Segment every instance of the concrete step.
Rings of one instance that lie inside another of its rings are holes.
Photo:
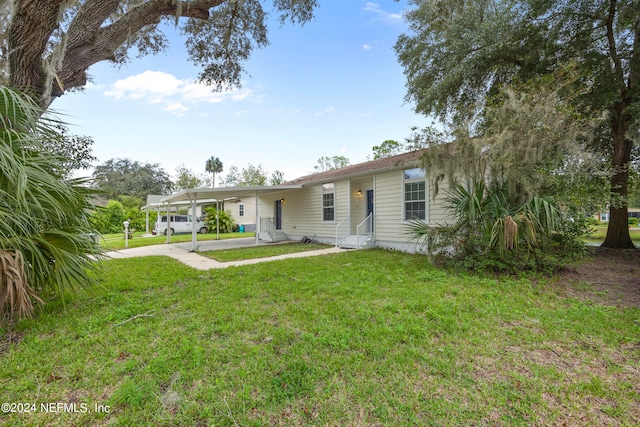
[[[348,235],[339,245],[339,247],[347,249],[351,249],[368,248],[372,247],[373,243],[370,236],[364,236]]]
[[[275,240],[268,232],[260,232],[259,235],[259,239],[266,242],[275,242],[287,240],[286,234],[280,230],[276,230],[275,236]]]

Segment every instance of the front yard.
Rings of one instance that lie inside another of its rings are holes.
[[[120,250],[125,248],[125,244],[128,243],[128,247],[131,248],[154,245],[165,244],[167,239],[167,235],[151,236],[146,236],[141,232],[137,232],[133,233],[133,237],[128,239],[128,242],[125,242],[124,232],[122,233],[100,235],[100,245],[106,250]],[[255,237],[255,233],[251,232],[243,233],[234,232],[232,233],[220,233],[219,236],[215,233],[197,234],[197,241],[217,240],[217,238],[224,239]],[[186,233],[176,234],[171,236],[171,243],[176,243],[191,242],[193,235]]]
[[[591,233],[585,240],[589,243],[597,245],[601,244],[604,240],[606,236],[608,224],[601,224],[596,226],[591,226]],[[636,226],[630,226],[629,231],[632,241],[637,245],[635,246],[640,246],[640,229]]]
[[[158,426],[371,425],[638,425],[640,421],[640,308],[605,305],[572,297],[552,280],[509,279],[450,274],[432,268],[423,257],[373,250],[212,270],[202,273],[167,258],[156,257],[105,261],[101,287],[66,300],[66,310],[60,302],[49,303],[39,317],[0,331],[0,402],[35,404],[35,411],[0,413],[0,425],[154,425]],[[43,412],[51,402],[67,404],[57,411]]]

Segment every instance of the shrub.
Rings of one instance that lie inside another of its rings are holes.
[[[210,207],[205,209],[205,221],[210,232],[215,232],[219,224],[219,231],[222,233],[226,233],[233,232],[235,228],[235,222],[229,211],[218,210],[214,207]]]
[[[129,230],[146,230],[146,213],[140,210],[137,204],[127,206],[119,200],[108,200],[106,207],[97,207],[90,217],[91,223],[99,233],[119,233],[124,231],[123,223],[126,219],[130,222]],[[157,215],[157,211],[150,212],[149,219],[150,224],[156,223]],[[131,199],[138,200],[132,197]]]
[[[594,217],[592,216],[588,216],[587,218],[586,216],[586,221],[587,225],[592,226],[596,226],[600,225],[600,221]]]
[[[97,207],[93,214],[89,217],[92,224],[99,233],[117,233],[123,231],[123,222],[126,220],[124,207],[121,202],[114,200],[109,200],[106,206],[102,207]]]
[[[548,199],[534,197],[519,205],[516,197],[503,187],[487,188],[483,182],[473,182],[470,190],[456,182],[446,197],[447,209],[454,214],[455,222],[449,226],[431,227],[418,220],[409,224],[407,232],[410,239],[416,241],[428,253],[432,260],[436,254],[444,263],[467,269],[513,273],[523,271],[552,272],[580,256],[585,249],[581,239],[588,231],[587,218],[566,220]]]

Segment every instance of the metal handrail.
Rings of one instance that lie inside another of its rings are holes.
[[[275,225],[272,217],[261,217],[260,220],[260,231],[264,231],[270,236],[272,241],[275,241]]]
[[[346,221],[350,221],[350,215],[348,215],[336,225],[335,232],[335,246],[338,247],[340,243],[346,239],[346,238],[349,234],[348,227],[347,229],[347,233],[345,234],[339,239],[339,229],[343,224]]]
[[[372,234],[372,228],[370,222],[373,214],[369,212],[369,215],[359,224],[358,225],[356,231],[356,239],[358,249],[360,246],[360,230],[361,226],[367,223],[368,227],[365,236],[370,237]]]

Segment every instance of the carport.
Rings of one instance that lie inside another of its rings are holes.
[[[199,203],[212,200],[224,200],[238,198],[244,198],[255,197],[256,220],[259,216],[259,197],[270,193],[283,191],[301,189],[302,185],[280,185],[278,186],[235,187],[205,188],[186,189],[168,196],[163,197],[160,201],[165,206],[168,211],[172,209],[172,205],[184,204],[189,203],[192,208],[192,212],[195,213]],[[193,221],[192,232],[192,243],[191,252],[197,252],[197,236],[196,221]],[[257,221],[255,242],[258,246],[260,229],[259,221]],[[170,214],[167,217],[167,228],[170,228]],[[170,243],[171,234],[167,232],[167,243]]]

